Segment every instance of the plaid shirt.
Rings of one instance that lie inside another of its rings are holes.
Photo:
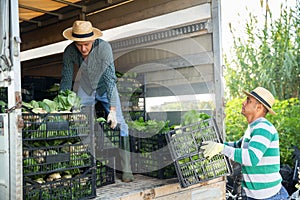
[[[74,73],[74,66],[79,66],[80,71],[84,73],[87,76],[82,76],[80,79],[85,80],[83,84],[81,80],[81,87],[90,95],[93,91],[97,91],[98,95],[102,96],[106,91],[108,100],[110,106],[116,106],[116,97],[117,93],[116,86],[116,80],[115,69],[111,46],[108,42],[100,39],[96,39],[93,44],[91,51],[86,61],[83,59],[81,54],[78,50],[74,42],[70,44],[65,48],[63,56],[63,62],[62,77],[61,81],[60,88],[63,91],[68,89],[71,90]]]

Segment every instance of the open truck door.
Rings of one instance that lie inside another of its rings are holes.
[[[21,106],[22,105],[21,92],[20,63],[20,43],[19,28],[18,5],[18,0],[1,0],[0,3],[0,60],[0,92],[1,98],[0,121],[0,199],[22,199],[22,129]]]

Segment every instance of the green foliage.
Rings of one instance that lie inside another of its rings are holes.
[[[225,66],[226,64],[225,77],[227,87],[232,98],[239,97],[243,89],[250,90],[258,86],[264,87],[268,89],[279,99],[287,99],[292,97],[299,98],[300,84],[300,55],[299,51],[300,47],[300,30],[299,28],[300,22],[299,18],[300,14],[300,8],[298,4],[297,7],[293,9],[283,8],[282,6],[280,16],[278,20],[268,22],[268,17],[272,17],[271,11],[267,9],[267,14],[265,20],[265,24],[263,28],[259,28],[259,24],[256,16],[249,14],[249,20],[246,25],[245,31],[246,39],[235,36],[235,31],[231,26],[231,30],[234,40],[231,58],[225,56]]]
[[[228,102],[227,103],[225,108],[226,118],[225,116],[226,136],[226,141],[236,141],[240,139],[243,135],[248,125],[246,119],[241,113],[243,99],[236,98]]]
[[[281,163],[286,164],[293,166],[293,156],[292,158],[293,151],[292,147],[296,146],[300,149],[300,103],[299,99],[295,98],[289,98],[291,99],[279,101],[277,100],[272,109],[278,114],[274,115],[267,114],[266,118],[275,126],[279,134],[280,140],[280,145]],[[236,141],[242,137],[247,127],[247,122],[244,116],[240,113],[243,99],[237,98],[227,102],[225,110],[226,114],[225,122],[226,126],[226,141]]]
[[[277,101],[273,107],[273,108],[277,115],[268,115],[268,119],[273,123],[277,130],[279,134],[280,139],[281,161],[283,163],[289,164],[293,167],[292,156],[293,151],[291,148],[292,146],[296,146],[300,149],[300,103],[299,99],[293,98],[281,101]]]

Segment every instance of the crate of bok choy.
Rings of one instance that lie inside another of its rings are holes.
[[[168,144],[175,167],[178,179],[180,183],[181,187],[186,187],[202,182],[207,181],[212,179],[230,174],[232,170],[228,158],[222,155],[217,155],[209,160],[204,157],[203,153],[200,149],[202,142],[211,140],[218,142],[223,142],[221,137],[214,118],[210,118],[208,119],[202,120],[188,125],[179,127],[171,131],[166,134]]]
[[[133,121],[127,122],[130,129],[130,151],[132,152],[131,161],[131,165],[133,172],[142,174],[144,175],[161,179],[164,179],[176,177],[175,169],[171,159],[171,156],[167,144],[165,133],[170,130],[169,121],[155,120],[145,120],[141,117],[138,119]]]
[[[77,169],[78,173],[73,176],[67,173],[52,173],[44,177],[37,178],[36,180],[29,179],[25,177],[24,179],[23,192],[23,200],[53,200],[57,199],[64,200],[77,200],[90,199],[96,197],[96,192],[95,177],[94,171],[91,167],[87,169],[81,170]]]
[[[120,124],[116,124],[118,125],[114,128],[111,128],[109,123],[107,123],[106,119],[102,117],[96,119],[97,124],[94,129],[95,135],[96,151],[114,150],[115,149],[120,147]]]
[[[56,140],[48,142],[46,141],[42,141],[31,143],[23,142],[23,172],[24,176],[34,176],[75,169],[87,168],[93,166],[93,158],[90,152],[87,144],[83,144],[81,141],[64,141]]]
[[[81,136],[86,136],[90,133],[89,118],[89,113],[85,111],[81,108],[81,102],[80,98],[74,92],[68,90],[60,93],[53,100],[45,99],[41,101],[37,101],[33,100],[29,103],[23,102],[23,109],[22,116],[24,124],[23,131],[22,129],[23,140],[33,140],[56,139],[67,138]]]

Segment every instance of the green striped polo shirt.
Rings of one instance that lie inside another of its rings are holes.
[[[280,161],[279,138],[277,131],[273,125],[265,118],[258,118],[249,125],[242,139],[235,142],[224,142],[225,146],[222,153],[234,161],[240,163],[242,167],[243,180],[242,184],[247,196],[257,199],[264,199],[275,195],[281,188],[281,184],[282,178],[279,172],[280,168]]]

